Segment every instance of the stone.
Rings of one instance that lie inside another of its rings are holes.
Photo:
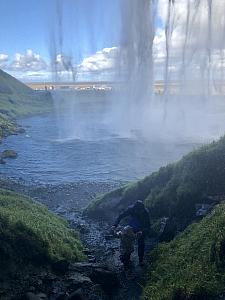
[[[213,206],[209,204],[202,203],[200,204],[196,204],[196,217],[203,217],[207,215],[210,211]]]
[[[84,275],[77,272],[76,272],[67,277],[67,279],[69,283],[69,289],[74,290],[76,290],[84,286],[85,285],[92,285],[92,282],[90,278]]]
[[[38,300],[40,299],[36,296],[38,295],[33,294],[35,293],[29,292],[27,294],[26,292],[25,299],[28,300]]]
[[[43,293],[35,294],[31,292],[27,292],[29,293],[26,293],[25,298],[27,300],[46,300],[48,299],[47,295]]]
[[[0,164],[5,164],[6,163],[5,160],[2,160],[4,159],[0,157]]]
[[[59,261],[58,261],[54,263],[53,263],[52,267],[53,271],[57,273],[58,274],[65,275],[66,273],[69,269],[69,265],[70,265],[68,261],[66,260],[61,260]]]
[[[86,298],[83,294],[82,290],[80,289],[78,289],[78,290],[74,292],[69,295],[68,300],[86,300]]]
[[[115,293],[118,289],[119,285],[119,281],[116,273],[112,271],[103,269],[101,268],[96,268],[98,269],[93,269],[92,274],[91,272],[90,277],[93,283],[100,284],[102,288],[106,294],[111,295]]]
[[[81,262],[76,262],[78,263],[74,263],[70,265],[70,269],[86,275],[89,276],[89,275],[93,270],[94,269],[99,268],[103,268],[102,264],[97,263]]]
[[[38,295],[37,293],[37,298],[38,296],[40,300],[47,300],[48,299],[47,295],[43,293],[39,293]]]
[[[7,158],[17,158],[18,154],[13,150],[4,150],[1,155],[1,157],[2,159]]]
[[[70,296],[66,293],[62,293],[58,294],[55,298],[57,300],[64,300],[68,299],[68,296]]]

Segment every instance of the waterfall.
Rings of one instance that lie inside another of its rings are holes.
[[[225,61],[225,1],[216,0],[122,0],[117,2],[117,14],[116,21],[120,24],[116,33],[108,28],[108,34],[117,35],[118,44],[114,45],[115,51],[113,74],[110,80],[121,83],[121,89],[108,95],[108,107],[107,118],[104,117],[104,124],[118,135],[127,136],[135,132],[146,137],[159,136],[169,136],[178,137],[185,136],[192,137],[196,135],[200,137],[217,136],[223,132],[224,126],[217,122],[219,107],[224,109],[221,97],[225,90],[223,86]],[[79,63],[75,63],[78,58],[73,55],[69,55],[70,51],[68,44],[65,40],[63,7],[70,4],[66,1],[58,0],[56,10],[56,23],[51,45],[53,74],[59,79],[60,72],[72,74],[72,80],[75,80],[79,67]],[[97,48],[99,31],[95,31],[95,22],[100,23],[105,31],[105,16],[101,11],[104,2],[93,0],[93,8],[100,13],[95,16],[82,11],[83,24],[85,24],[85,45],[91,45]],[[111,14],[106,8],[111,8],[114,2],[108,1],[104,3],[105,13]],[[78,52],[86,51],[83,46],[77,43]],[[74,36],[79,30],[79,26],[74,29]],[[222,112],[218,118],[222,118]]]

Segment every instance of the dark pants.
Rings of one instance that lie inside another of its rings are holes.
[[[142,263],[143,261],[145,249],[145,234],[142,234],[138,239],[138,252],[139,262]]]

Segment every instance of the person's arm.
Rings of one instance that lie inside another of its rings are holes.
[[[117,219],[114,224],[114,227],[117,227],[122,219],[130,215],[131,211],[131,208],[128,208],[127,210],[121,213]]]

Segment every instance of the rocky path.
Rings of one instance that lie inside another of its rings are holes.
[[[65,293],[71,292],[67,295],[73,295],[72,290],[76,291],[89,300],[122,300],[120,299],[133,300],[140,299],[142,288],[144,281],[144,269],[138,266],[137,255],[136,250],[132,257],[132,264],[130,269],[125,272],[119,258],[119,241],[116,239],[109,239],[108,234],[111,224],[100,223],[96,223],[82,216],[82,211],[87,205],[97,194],[106,192],[120,186],[122,182],[105,183],[81,182],[56,186],[46,185],[39,185],[27,186],[20,183],[13,183],[6,181],[1,183],[1,187],[21,192],[46,205],[57,214],[67,219],[73,228],[79,231],[82,241],[86,248],[86,252],[89,262],[82,264],[75,264],[68,269],[64,275],[64,269],[68,266],[59,266],[59,271],[63,273],[53,278],[51,274],[46,274],[37,280],[41,282],[51,282],[48,289],[44,289],[45,292],[52,295],[50,299],[82,299],[75,295],[74,298],[69,298]],[[44,298],[32,298],[32,287],[29,300]],[[152,248],[152,242],[149,240],[148,248]]]
[[[38,190],[38,195],[39,200],[43,201],[43,197],[46,204],[58,214],[67,219],[73,228],[79,231],[82,240],[87,249],[87,254],[91,263],[93,268],[95,268],[95,264],[111,272],[111,278],[109,274],[108,282],[103,282],[106,286],[107,292],[106,299],[121,300],[135,300],[140,298],[144,277],[144,269],[138,266],[137,255],[137,248],[132,257],[132,265],[130,269],[125,272],[119,258],[119,240],[107,238],[111,224],[97,223],[83,217],[81,213],[88,203],[99,193],[104,193],[121,185],[121,183],[114,183],[108,184],[98,183],[80,183],[77,185],[68,186],[68,185],[57,187],[53,193],[52,187],[43,188]],[[116,274],[118,285],[112,283],[112,274]],[[100,295],[99,299],[104,299],[104,295]],[[36,193],[37,191],[32,191],[32,193]]]

